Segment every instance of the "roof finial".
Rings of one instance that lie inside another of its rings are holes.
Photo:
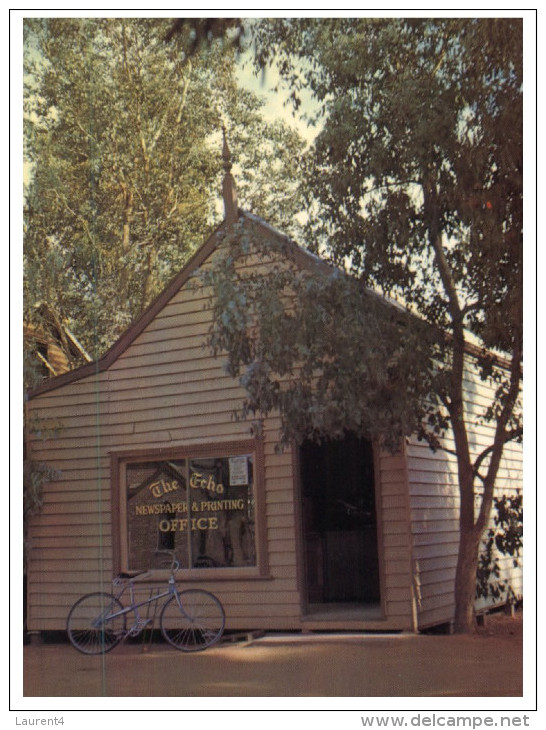
[[[227,139],[227,135],[226,128],[225,124],[222,125],[223,137],[223,155],[224,169],[226,173],[231,173],[231,154],[228,146]]]
[[[225,220],[229,222],[234,222],[237,218],[238,212],[237,197],[234,180],[231,171],[232,164],[231,159],[231,155],[227,141],[227,134],[225,124],[223,124],[223,164],[225,172],[223,183],[223,192],[224,204]]]

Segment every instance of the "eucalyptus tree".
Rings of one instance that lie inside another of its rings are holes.
[[[54,311],[59,321],[66,321],[91,355],[98,356],[151,301],[219,220],[218,200],[221,185],[221,127],[227,124],[235,162],[240,163],[242,198],[248,190],[246,204],[265,215],[268,202],[257,195],[258,183],[246,174],[250,164],[257,169],[263,158],[276,159],[279,169],[289,168],[291,185],[290,205],[275,212],[287,222],[299,205],[292,161],[301,154],[302,144],[292,132],[262,120],[258,98],[237,88],[233,78],[235,52],[215,43],[197,50],[191,38],[178,37],[174,43],[166,40],[172,22],[166,19],[80,19],[52,18],[25,20],[25,156],[30,173],[25,200],[25,317],[32,322],[43,311]]]
[[[280,411],[285,437],[335,436],[343,426],[388,441],[413,431],[438,449],[448,428],[454,439],[460,498],[460,543],[455,582],[455,630],[472,631],[478,555],[483,533],[489,522],[504,444],[522,436],[520,391],[522,375],[522,147],[522,21],[517,19],[339,19],[268,19],[251,23],[257,70],[276,64],[297,108],[303,90],[313,94],[317,112],[311,120],[322,127],[306,159],[309,218],[306,231],[308,245],[351,274],[318,281],[298,275],[259,285],[255,278],[229,283],[228,275],[237,279],[235,267],[216,273],[216,325],[211,344],[228,352],[231,372],[241,373],[248,392],[246,413]],[[491,425],[491,442],[476,452],[470,445],[469,430],[473,420],[464,400],[465,355],[472,345],[482,378],[494,378],[495,395],[478,419]],[[411,317],[376,305],[370,289],[404,305]],[[284,313],[280,304],[290,291],[296,308]],[[285,375],[296,379],[287,393]],[[501,357],[506,367],[494,367]]]

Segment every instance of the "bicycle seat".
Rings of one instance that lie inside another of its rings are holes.
[[[149,571],[145,570],[140,570],[138,571],[123,571],[118,574],[118,579],[132,579]]]

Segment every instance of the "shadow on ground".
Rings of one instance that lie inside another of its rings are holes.
[[[248,642],[223,644],[201,653],[187,655],[161,643],[121,645],[105,656],[91,657],[80,654],[67,643],[24,646],[24,695],[28,697],[257,697],[410,697],[521,696],[523,692],[523,642],[521,616],[492,615],[475,636],[423,635],[270,635]]]

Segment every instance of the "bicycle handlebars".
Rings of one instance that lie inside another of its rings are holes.
[[[172,577],[180,569],[180,563],[174,551],[166,550],[158,550],[153,553],[155,558],[163,556],[169,556],[171,560],[170,566],[164,565],[161,567],[168,568]],[[114,579],[114,583],[117,584],[125,580],[132,580],[141,575],[144,575],[150,572],[150,568],[144,570],[130,571],[121,571]]]
[[[171,557],[171,564],[169,568],[172,575],[177,571],[178,571],[180,567],[180,563],[177,558],[175,551],[167,550],[158,550],[153,554],[157,557],[162,555]]]

